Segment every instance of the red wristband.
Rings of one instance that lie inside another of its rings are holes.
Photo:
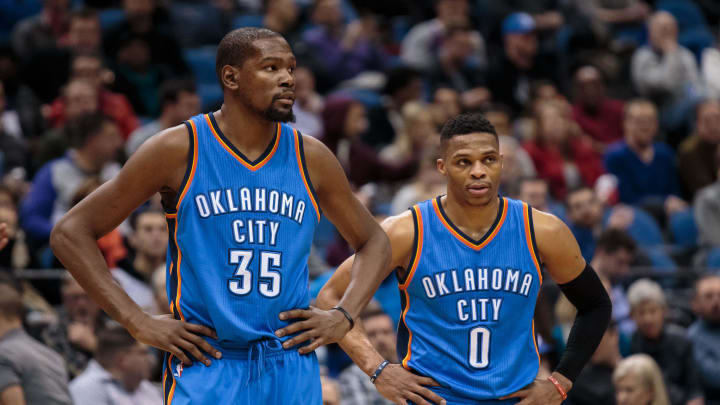
[[[555,386],[555,387],[560,394],[563,400],[567,399],[567,394],[563,388],[560,384],[558,380],[551,375],[546,378]]]

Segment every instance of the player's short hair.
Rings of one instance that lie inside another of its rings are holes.
[[[96,359],[104,368],[111,364],[115,355],[122,352],[126,351],[134,346],[137,342],[126,329],[116,325],[112,325],[100,330],[97,335],[97,348],[95,354]]]
[[[620,229],[611,229],[604,230],[596,242],[596,251],[601,250],[606,253],[612,254],[623,248],[632,254],[634,254],[637,247],[636,243],[628,233]]]
[[[224,65],[241,66],[250,57],[257,53],[257,49],[253,46],[253,42],[262,39],[278,37],[282,37],[282,35],[274,31],[265,28],[251,27],[242,27],[234,30],[225,35],[220,42],[217,49],[215,67],[217,76],[222,86],[221,72]]]
[[[177,103],[179,99],[180,94],[184,92],[193,94],[198,92],[194,81],[190,79],[169,79],[162,83],[159,89],[159,97],[161,108],[165,107],[168,104]]]
[[[76,147],[80,147],[84,146],[88,139],[100,133],[105,125],[108,123],[114,124],[114,120],[101,112],[95,112],[83,114],[69,121],[68,122],[65,129],[68,137],[72,145]]]
[[[500,143],[495,128],[483,114],[478,112],[465,112],[467,113],[462,113],[448,120],[443,126],[440,132],[441,141],[446,141],[457,135],[463,135],[473,133],[488,133],[493,135],[497,143]]]
[[[25,314],[25,310],[22,299],[22,287],[12,275],[6,272],[2,272],[0,275],[0,316],[1,316],[7,319],[18,319],[22,320]]]

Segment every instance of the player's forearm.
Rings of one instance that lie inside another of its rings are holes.
[[[379,226],[377,230],[357,252],[352,265],[350,282],[338,304],[337,304],[350,313],[354,320],[369,302],[380,284],[390,271],[389,267],[391,258],[391,252],[388,237]]]
[[[147,316],[142,310],[125,292],[113,278],[99,249],[96,240],[89,231],[63,218],[53,229],[50,240],[51,247],[55,255],[63,264],[78,282],[108,315],[121,324],[132,333],[141,320]]]
[[[362,371],[370,377],[380,364],[385,360],[375,349],[367,337],[361,324],[359,323],[338,343],[345,352]]]

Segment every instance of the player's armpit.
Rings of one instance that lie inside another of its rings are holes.
[[[533,209],[532,212],[535,237],[541,261],[552,278],[559,284],[567,283],[575,279],[583,270],[586,264],[576,240],[572,233],[563,221],[553,215]]]
[[[25,405],[26,403],[23,391],[21,385],[13,385],[4,389],[0,394],[0,405]]]

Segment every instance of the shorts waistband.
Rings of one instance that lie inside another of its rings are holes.
[[[222,342],[207,340],[210,345],[219,350],[222,354],[223,358],[242,360],[256,360],[263,358],[271,357],[296,352],[296,348],[288,349],[283,349],[281,340],[275,339],[263,339],[252,342],[248,345],[244,345],[234,344],[230,342]]]

